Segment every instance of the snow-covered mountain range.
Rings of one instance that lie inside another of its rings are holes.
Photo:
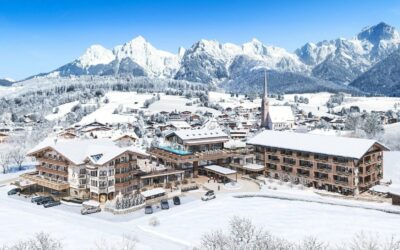
[[[319,85],[327,83],[332,86],[348,84],[399,48],[400,40],[399,32],[393,27],[383,22],[376,25],[365,28],[353,38],[347,39],[343,38],[315,43],[308,43],[296,50],[292,53],[280,47],[266,45],[256,39],[240,45],[209,40],[200,40],[187,49],[180,48],[176,54],[171,53],[157,49],[140,36],[122,45],[109,49],[96,45],[91,46],[77,59],[51,72],[38,75],[33,77],[57,77],[91,75],[113,76],[127,74],[135,76],[144,76],[152,78],[177,79],[210,84],[221,85],[228,87],[243,85],[240,89],[245,89],[255,72],[266,69],[277,74],[291,73],[290,81],[296,85],[296,79],[302,79],[297,83],[302,82],[312,83],[319,82]],[[282,76],[277,78],[282,80]]]

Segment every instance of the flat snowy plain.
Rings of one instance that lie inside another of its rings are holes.
[[[0,228],[0,244],[12,242],[40,231],[49,232],[54,236],[61,239],[66,249],[93,249],[96,243],[103,238],[108,242],[115,240],[122,239],[123,235],[134,236],[138,241],[138,249],[181,249],[194,246],[199,243],[202,234],[216,229],[224,229],[232,216],[240,216],[250,218],[256,225],[261,226],[276,236],[286,237],[296,241],[300,240],[304,237],[311,235],[333,244],[341,242],[350,238],[356,233],[363,231],[371,235],[379,234],[382,239],[398,233],[398,226],[400,222],[400,215],[362,208],[355,208],[338,205],[331,205],[312,202],[284,200],[273,198],[236,198],[231,194],[221,195],[217,193],[217,199],[207,202],[192,199],[179,206],[173,207],[169,210],[157,212],[149,216],[143,215],[143,211],[121,216],[113,216],[107,212],[86,216],[79,215],[79,208],[64,205],[47,209],[16,197],[7,197],[6,192],[9,186],[2,186],[0,190],[0,220],[3,224]],[[342,199],[322,198],[308,190],[291,189],[284,185],[279,190],[274,190],[265,188],[256,194],[267,194],[285,197],[302,197],[306,199],[314,199],[323,200],[335,203],[343,203]],[[380,204],[350,201],[345,201],[346,204],[365,205],[378,208],[399,209],[388,204]],[[148,224],[151,217],[157,217],[161,224],[155,227]]]

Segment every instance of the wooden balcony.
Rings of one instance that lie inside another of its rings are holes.
[[[52,175],[56,175],[64,177],[68,177],[68,173],[67,171],[63,171],[52,169],[45,167],[41,166],[37,166],[37,170],[41,172],[52,174]]]
[[[49,188],[55,190],[60,191],[68,189],[70,187],[68,183],[64,182],[62,182],[43,177],[38,175],[38,173],[28,173],[26,174],[22,174],[21,177],[29,180],[36,183],[37,185]]]
[[[63,166],[67,167],[69,165],[68,161],[61,160],[52,158],[40,157],[36,157],[37,161],[46,163],[54,165]]]
[[[154,178],[152,177],[166,176],[170,175],[183,174],[184,172],[184,170],[166,169],[168,170],[152,171],[140,177],[142,179]]]
[[[199,159],[200,160],[214,160],[227,158],[233,155],[229,151],[223,150],[216,150],[214,151],[210,151],[200,152],[195,154]]]
[[[348,176],[352,175],[352,172],[344,171],[336,171],[335,174],[344,176]]]

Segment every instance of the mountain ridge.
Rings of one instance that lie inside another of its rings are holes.
[[[77,59],[50,72],[39,74],[31,77],[56,77],[88,75],[113,76],[123,74],[130,74],[134,76],[183,80],[208,84],[226,86],[233,82],[242,81],[242,84],[246,84],[246,79],[255,69],[262,68],[275,72],[292,73],[290,78],[296,84],[295,75],[302,79],[306,77],[311,82],[317,82],[329,85],[333,82],[337,85],[347,85],[400,47],[400,33],[393,27],[383,22],[376,25],[367,27],[350,39],[341,38],[330,40],[325,40],[315,43],[309,42],[292,52],[280,47],[264,44],[256,38],[240,45],[229,43],[220,43],[219,41],[202,39],[193,44],[190,48],[179,48],[176,54],[157,49],[143,37],[139,36],[121,45],[108,49],[100,45],[92,45]],[[246,64],[238,63],[245,57]],[[239,76],[242,70],[243,75]]]

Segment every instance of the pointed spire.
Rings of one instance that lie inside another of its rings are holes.
[[[267,72],[265,68],[264,73],[264,97],[267,97],[268,96],[267,81]]]

